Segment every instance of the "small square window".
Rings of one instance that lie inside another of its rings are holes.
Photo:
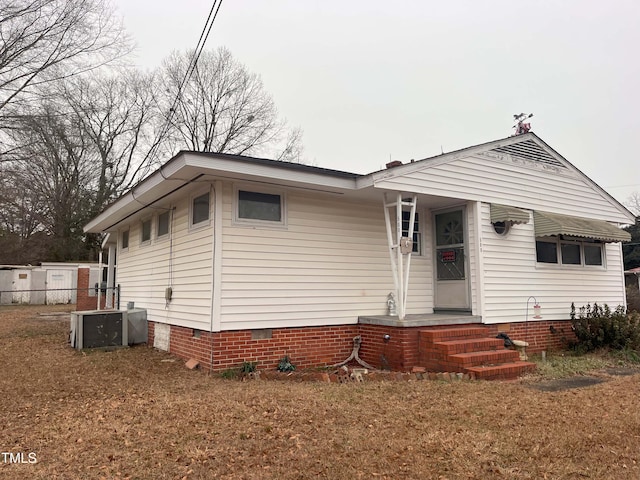
[[[238,219],[256,220],[274,222],[282,222],[282,195],[247,191],[243,190],[238,190]]]
[[[141,227],[141,241],[142,243],[147,242],[149,242],[151,238],[151,219],[148,219],[143,221]]]
[[[603,265],[602,249],[601,245],[588,245],[584,244],[584,253],[585,265],[594,265],[599,266]]]
[[[126,230],[121,233],[121,248],[124,249],[128,249],[129,247],[129,230]]]
[[[168,234],[169,230],[170,212],[168,211],[158,215],[157,224],[157,237],[161,237]]]
[[[562,263],[566,265],[581,265],[580,244],[574,244],[562,243],[561,246]]]
[[[192,226],[209,220],[209,192],[194,198],[192,202],[192,216],[191,214]]]
[[[537,262],[542,263],[558,263],[557,254],[557,243],[553,242],[541,241],[536,241],[536,250]]]

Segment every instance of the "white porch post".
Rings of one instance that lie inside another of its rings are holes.
[[[115,291],[115,245],[109,243],[108,252],[107,281],[106,283],[107,287],[105,294],[106,296],[106,301],[105,308],[113,308],[113,299]]]
[[[390,200],[387,193],[384,194],[383,202],[388,243],[394,283],[398,314],[399,320],[404,320],[407,306],[409,279],[411,257],[417,199],[417,195],[413,195],[410,201],[403,201],[402,196],[402,192],[396,192],[396,200]],[[407,237],[402,237],[402,214],[404,205],[410,207],[410,213]],[[391,211],[395,208],[395,225],[393,225]]]

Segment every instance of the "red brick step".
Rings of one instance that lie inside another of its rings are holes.
[[[535,371],[536,367],[536,364],[531,362],[517,361],[518,362],[505,363],[497,365],[477,366],[466,368],[464,373],[473,373],[477,379],[490,380],[511,380],[529,372]]]
[[[534,363],[519,361],[519,355],[517,351],[504,348],[504,340],[490,337],[488,328],[479,324],[469,325],[444,327],[421,330],[419,334],[419,360],[421,365],[432,371],[464,373],[474,374],[476,379],[499,380],[506,380],[513,379],[536,368]]]
[[[440,342],[436,342],[433,344],[435,349],[443,353],[448,355],[460,353],[475,352],[480,350],[485,351],[501,350],[504,349],[504,340],[496,338],[472,338],[474,339],[454,340]]]

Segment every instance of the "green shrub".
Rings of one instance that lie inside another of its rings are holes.
[[[294,371],[296,367],[291,363],[290,359],[286,354],[280,361],[277,366],[277,370],[281,372],[289,372]]]
[[[255,362],[243,361],[243,362],[240,368],[240,373],[243,374],[247,374],[255,372],[257,368],[257,362]]]
[[[640,315],[636,313],[627,313],[622,305],[613,310],[607,305],[601,306],[596,303],[581,307],[577,312],[574,304],[572,302],[570,315],[577,342],[575,346],[576,350],[587,352],[603,348],[618,350],[633,350],[640,351]]]
[[[238,370],[234,368],[227,368],[229,369],[225,369],[221,374],[221,377],[228,380],[236,379],[238,376]]]

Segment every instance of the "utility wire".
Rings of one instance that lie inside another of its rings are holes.
[[[170,126],[172,119],[181,97],[184,86],[186,85],[197,66],[197,63],[206,43],[221,6],[223,0],[214,0],[213,4],[211,8],[203,29],[198,40],[197,44],[184,76],[179,85],[177,94],[169,110],[165,123],[158,136],[159,140],[166,134]],[[157,141],[154,145],[149,153],[148,158],[152,158],[154,151],[161,142]]]

